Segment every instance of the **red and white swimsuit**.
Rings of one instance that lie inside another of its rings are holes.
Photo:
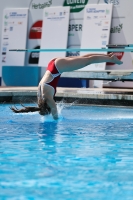
[[[52,87],[53,88],[54,88],[55,93],[54,94],[55,96],[56,90],[56,86],[57,88],[58,81],[61,75],[61,74],[55,64],[55,62],[56,58],[50,61],[46,70],[50,71],[51,74],[53,78],[50,82],[48,82],[44,83]]]
[[[57,84],[58,84],[58,81],[61,75],[61,73],[60,73],[55,65],[55,62],[56,58],[52,60],[49,62],[47,69],[46,67],[46,70],[50,71],[51,74],[53,78],[50,82],[43,83],[47,85],[48,85],[54,89],[54,96],[55,96]],[[40,88],[39,86],[38,97],[42,97],[43,89],[42,84],[39,84]]]

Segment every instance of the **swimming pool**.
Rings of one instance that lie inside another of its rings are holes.
[[[60,119],[56,122],[51,117],[41,117],[38,113],[20,114],[12,113],[9,108],[10,105],[0,105],[0,199],[21,199],[23,200],[28,199],[61,200],[59,199],[71,200],[91,200],[96,199],[101,200],[105,199],[112,200],[129,200],[133,198],[133,108],[121,108],[93,106],[72,106],[61,104],[57,106],[60,113]]]

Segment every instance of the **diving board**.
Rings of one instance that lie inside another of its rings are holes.
[[[64,72],[61,76],[61,77],[68,78],[77,78],[81,79],[98,80],[102,80],[119,81],[133,81],[133,71],[129,70],[107,70],[93,71],[89,70],[91,71],[78,71],[68,72]]]

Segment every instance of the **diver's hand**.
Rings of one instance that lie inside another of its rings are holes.
[[[58,119],[58,115],[57,108],[52,108],[51,111],[53,117],[56,121]]]
[[[58,113],[55,101],[54,101],[53,97],[49,96],[47,96],[46,102],[50,108],[51,109],[51,113],[54,119],[57,120],[58,118]],[[45,98],[46,98],[46,97],[45,96]]]

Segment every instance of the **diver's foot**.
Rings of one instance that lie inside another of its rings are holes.
[[[112,52],[107,55],[110,57],[114,55],[115,54]]]
[[[119,65],[123,64],[123,62],[118,59],[117,56],[113,55],[111,57],[112,62]]]

